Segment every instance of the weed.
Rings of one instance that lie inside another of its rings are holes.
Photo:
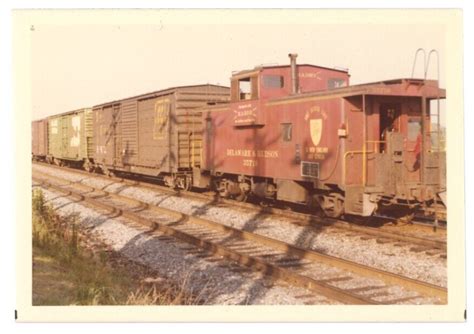
[[[136,278],[138,273],[142,272],[142,276],[149,276],[149,271],[144,269],[128,260],[118,260],[103,249],[95,250],[91,252],[83,248],[80,243],[79,214],[71,214],[65,217],[57,215],[52,206],[45,200],[43,192],[39,189],[34,189],[32,206],[33,210],[33,305],[176,305],[181,304],[190,305],[202,302],[188,292],[188,283],[185,279],[181,284],[159,283],[148,284]]]

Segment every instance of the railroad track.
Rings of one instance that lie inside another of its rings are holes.
[[[226,226],[212,221],[148,204],[139,200],[78,183],[34,171],[33,178],[42,187],[58,192],[99,209],[107,210],[111,214],[149,227],[151,233],[157,231],[167,236],[184,241],[208,252],[222,256],[241,265],[264,273],[273,279],[285,281],[293,285],[306,288],[333,300],[348,304],[386,304],[407,303],[428,298],[428,303],[445,304],[447,300],[447,290],[442,287],[412,279],[311,250],[303,249],[287,243],[260,235]],[[321,268],[333,268],[336,272],[321,278]]]
[[[338,219],[328,218],[322,218],[318,216],[310,214],[286,210],[269,206],[261,206],[255,204],[220,198],[219,196],[209,194],[178,190],[173,190],[168,187],[141,181],[118,177],[110,177],[89,173],[78,169],[66,168],[70,172],[86,175],[90,178],[104,179],[128,185],[168,194],[174,196],[183,197],[233,207],[254,211],[260,214],[276,215],[288,219],[292,223],[296,225],[317,229],[330,227],[335,228],[344,232],[358,234],[364,239],[374,239],[379,243],[391,243],[399,246],[410,245],[413,252],[425,252],[429,255],[433,256],[437,255],[443,258],[447,257],[446,231],[441,231],[434,233],[430,227],[425,225],[410,225],[380,226],[376,227],[366,226]],[[34,162],[37,164],[62,170],[64,167]],[[406,233],[402,233],[404,229]]]

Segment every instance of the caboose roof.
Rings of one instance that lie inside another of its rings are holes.
[[[267,102],[269,105],[276,104],[281,104],[297,102],[304,100],[309,100],[334,97],[348,97],[362,95],[380,95],[403,96],[422,96],[420,88],[423,86],[426,88],[425,95],[428,99],[434,99],[438,96],[443,99],[446,98],[446,90],[438,87],[438,82],[435,80],[428,80],[409,78],[404,78],[400,79],[396,79],[348,86],[313,92],[302,93],[273,99]]]
[[[259,66],[254,67],[256,68],[246,70],[236,71],[232,73],[232,77],[236,77],[236,76],[240,77],[244,75],[250,75],[254,73],[257,73],[265,69],[284,68],[289,68],[292,66],[288,65],[261,65]],[[297,67],[309,67],[328,70],[333,71],[345,73],[348,73],[348,69],[334,68],[326,67],[317,65],[309,64],[297,64]]]

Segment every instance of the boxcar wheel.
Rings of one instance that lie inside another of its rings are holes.
[[[93,163],[92,165],[91,163],[87,161],[83,165],[83,169],[88,172],[90,173],[94,172],[95,167],[94,169]]]

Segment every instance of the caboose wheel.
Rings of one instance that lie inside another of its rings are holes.
[[[332,193],[328,195],[319,195],[317,198],[319,204],[324,213],[327,217],[336,218],[341,216],[344,212],[344,200],[342,195],[336,193]]]
[[[415,215],[414,213],[410,213],[397,219],[396,223],[407,224],[411,224],[413,219]]]
[[[235,200],[241,202],[245,202],[247,198],[247,194],[243,192],[240,193],[240,194],[234,197]]]

